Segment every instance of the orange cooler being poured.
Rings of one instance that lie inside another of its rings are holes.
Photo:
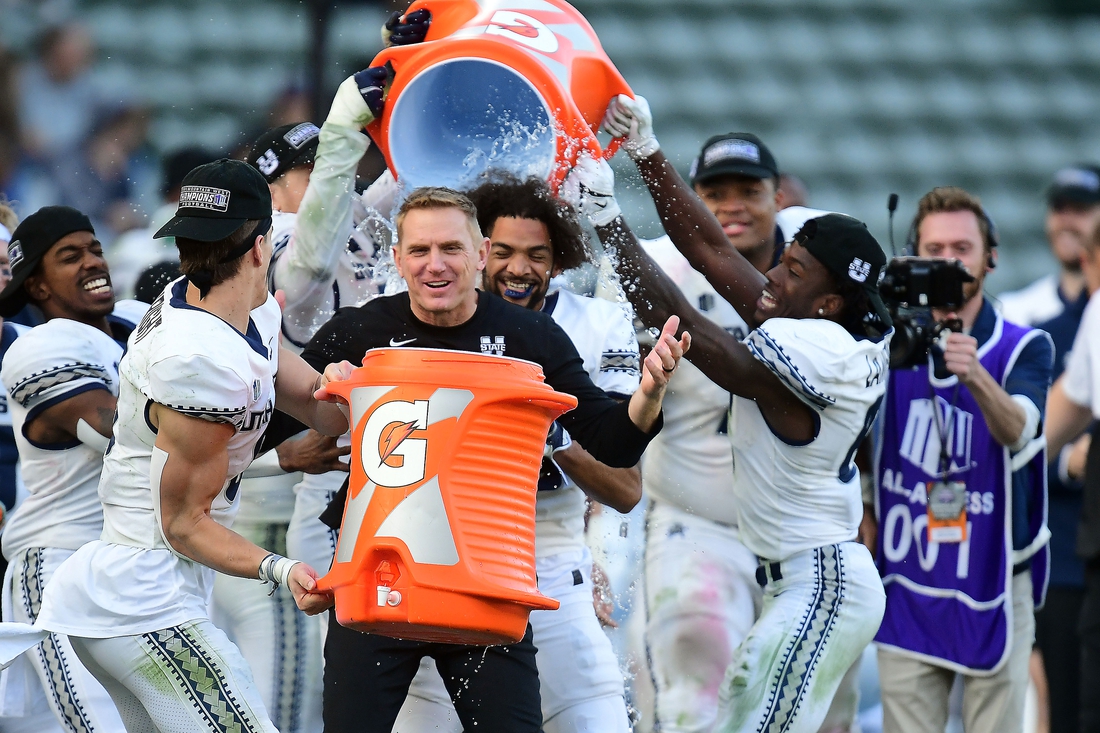
[[[548,180],[555,190],[582,150],[596,156],[603,153],[594,133],[610,101],[615,95],[631,93],[627,84],[604,53],[591,26],[577,10],[563,0],[417,0],[406,13],[427,8],[433,18],[424,43],[386,48],[373,60],[372,67],[389,63],[395,74],[383,115],[367,127],[390,167],[407,189],[429,184],[464,188],[489,167],[508,170],[522,177],[533,175]]]
[[[559,603],[538,593],[534,559],[534,513],[537,479],[547,432],[553,420],[577,405],[576,399],[545,385],[539,365],[515,359],[462,352],[406,348],[370,350],[350,380],[330,384],[329,389],[351,403],[352,463],[348,498],[333,568],[319,583],[321,590],[334,590],[339,623],[363,631],[412,640],[484,645],[513,643],[522,639],[531,609],[556,609]]]

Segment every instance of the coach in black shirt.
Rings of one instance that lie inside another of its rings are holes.
[[[689,342],[686,332],[679,341],[673,336],[679,319],[670,318],[657,345],[646,358],[641,385],[628,401],[617,403],[591,382],[570,339],[549,316],[514,305],[474,289],[486,261],[489,243],[478,228],[474,206],[467,198],[446,188],[417,189],[406,199],[397,216],[398,243],[394,250],[395,263],[409,292],[373,300],[360,307],[342,309],[318,331],[302,356],[309,364],[324,366],[342,360],[359,365],[367,349],[387,347],[435,348],[497,354],[540,363],[549,386],[578,398],[578,407],[558,419],[575,440],[597,459],[613,468],[635,466],[649,441],[660,429],[660,408],[667,383]],[[360,632],[340,627],[332,613],[325,650],[324,721],[327,733],[350,731],[390,733],[422,657],[433,656],[465,730],[486,733],[538,733],[542,725],[538,677],[530,628],[519,643],[491,648],[399,640]],[[323,518],[338,521],[346,498],[346,486]]]

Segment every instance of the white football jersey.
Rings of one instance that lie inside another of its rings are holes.
[[[280,308],[272,296],[252,312],[247,332],[243,334],[218,317],[186,303],[187,280],[182,278],[168,285],[132,334],[119,368],[120,387],[114,438],[104,459],[99,489],[104,524],[101,541],[88,543],[63,564],[48,587],[40,624],[49,630],[95,638],[143,633],[206,617],[215,571],[176,554],[164,539],[160,512],[159,478],[163,459],[154,460],[155,429],[149,421],[149,409],[154,402],[193,417],[232,425],[236,431],[228,446],[229,461],[221,492],[213,501],[209,516],[224,526],[231,526],[238,505],[240,475],[249,464],[275,406],[274,378],[278,367]]]
[[[1,544],[7,559],[30,547],[47,547],[73,550],[99,537],[102,526],[102,512],[97,492],[103,460],[103,453],[75,439],[64,443],[46,445],[31,441],[24,433],[24,426],[46,409],[89,390],[104,389],[117,397],[119,390],[118,370],[125,346],[100,329],[73,320],[56,318],[23,333],[5,354],[0,376],[7,390],[13,430],[20,457],[22,476],[28,495],[7,521]],[[148,306],[136,301],[119,301],[109,319],[122,338],[132,330]]]
[[[546,297],[543,309],[568,335],[576,348],[593,383],[615,398],[626,399],[637,389],[641,377],[638,345],[633,326],[624,310],[615,304],[605,300],[580,296],[566,290],[559,290]],[[562,471],[559,477],[541,478],[536,504],[536,557],[544,557],[566,551],[585,548],[584,527],[585,497],[583,490]]]
[[[1100,296],[1094,294],[1086,307],[1071,350],[1066,360],[1066,366],[1063,379],[1063,386],[1067,397],[1077,405],[1090,408],[1095,419],[1100,419]]]
[[[866,436],[883,397],[889,358],[889,336],[877,341],[857,339],[837,323],[828,320],[772,318],[750,333],[745,342],[754,356],[764,364],[815,413],[818,423],[816,437],[807,444],[790,444],[773,433],[754,400],[734,396],[730,420],[730,436],[734,453],[734,492],[738,508],[738,521],[742,542],[759,557],[776,562],[803,550],[855,539],[862,512],[859,473],[854,464],[855,451]]]
[[[326,123],[322,127],[315,166],[297,215],[277,212],[273,219],[273,253],[269,272],[270,290],[283,290],[286,296],[282,328],[289,349],[302,350],[313,335],[339,308],[358,305],[382,292],[385,282],[376,280],[375,265],[382,250],[389,242],[380,212],[388,216],[396,198],[398,185],[387,171],[360,196],[354,190],[355,168],[370,142],[359,130],[348,130]]]
[[[1019,290],[1000,294],[995,302],[1005,320],[1022,325],[1033,326],[1056,317],[1065,310],[1065,304],[1060,295],[1059,288],[1059,279],[1057,275],[1048,275]]]
[[[729,393],[711,381],[688,360],[683,359],[671,379],[663,402],[664,426],[646,450],[643,465],[643,483],[647,495],[696,515],[727,524],[736,524],[737,512],[732,489],[733,457],[728,435]],[[667,237],[641,243],[646,251],[679,287],[689,302],[703,315],[740,340],[748,334],[748,328],[733,307],[712,288],[703,275],[694,270]]]

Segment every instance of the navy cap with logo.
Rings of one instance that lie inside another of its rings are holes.
[[[1056,209],[1075,204],[1088,206],[1100,203],[1100,166],[1092,164],[1079,164],[1061,169],[1056,173],[1047,191],[1047,202],[1050,207]]]
[[[758,137],[750,133],[729,133],[712,137],[705,142],[698,156],[692,163],[689,176],[692,185],[728,175],[745,176],[758,179],[775,178],[779,176],[778,166],[771,152]]]
[[[821,217],[809,219],[793,238],[804,247],[841,281],[848,281],[859,285],[866,293],[875,315],[884,328],[889,328],[892,323],[889,313],[880,297],[878,283],[887,261],[883,251],[864,223],[852,217],[840,214],[831,213]]]
[[[183,180],[176,215],[155,233],[154,238],[179,237],[205,242],[215,242],[226,238],[249,220],[264,220],[272,216],[271,196],[267,183],[257,169],[242,161],[223,159],[194,168]]]
[[[314,162],[318,145],[319,128],[310,121],[285,125],[267,130],[255,141],[247,158],[248,163],[260,171],[268,183],[272,183],[293,168],[304,166]]]
[[[76,209],[66,206],[45,206],[24,219],[14,231],[8,247],[12,277],[0,294],[0,316],[8,317],[17,314],[28,302],[23,286],[26,280],[35,270],[45,255],[56,243],[69,234],[85,231],[94,234],[94,229],[88,217]]]

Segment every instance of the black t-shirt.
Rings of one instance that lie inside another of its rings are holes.
[[[660,430],[661,419],[650,436],[646,435],[633,424],[628,415],[628,403],[615,401],[592,382],[570,338],[549,315],[520,307],[480,291],[474,317],[454,327],[433,326],[420,321],[411,310],[408,292],[374,299],[359,307],[341,309],[315,335],[301,355],[304,360],[320,372],[330,363],[346,360],[358,365],[367,351],[373,348],[431,348],[493,354],[531,361],[542,367],[546,382],[557,391],[569,394],[578,399],[578,407],[557,419],[574,439],[599,461],[611,467],[630,467],[638,462],[649,441]],[[333,502],[342,506],[343,498],[338,496]]]

